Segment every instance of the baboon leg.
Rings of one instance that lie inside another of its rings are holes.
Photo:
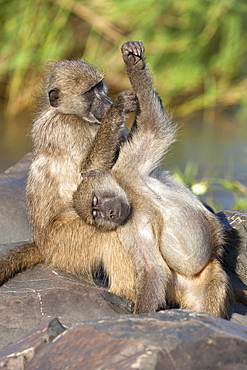
[[[46,246],[46,264],[67,271],[92,284],[98,281],[99,278],[102,283],[102,279],[106,278],[105,283],[108,283],[109,291],[126,298],[132,301],[134,296],[134,275],[132,262],[129,254],[125,251],[120,243],[116,232],[99,232],[95,227],[86,225],[79,217],[72,219],[56,220],[45,232],[46,236],[45,240]],[[83,239],[78,238],[83,234]]]
[[[134,177],[144,177],[149,176],[150,172],[154,170],[157,166],[170,146],[175,140],[175,130],[161,103],[161,100],[155,92],[150,73],[143,57],[144,47],[141,42],[130,42],[122,45],[122,53],[126,68],[127,73],[129,77],[132,88],[138,99],[139,105],[139,110],[136,119],[136,124],[131,135],[131,139],[121,149],[119,159],[114,167],[114,173],[127,173]]]
[[[135,273],[135,300],[134,298],[135,308],[134,313],[136,314],[154,312],[166,306],[166,291],[169,281],[172,277],[171,271],[163,259],[159,249],[157,235],[160,233],[158,220],[153,226],[152,221],[157,213],[150,210],[148,217],[145,213],[145,208],[147,205],[143,205],[140,203],[135,205],[134,217],[122,226],[118,227],[117,231],[120,241],[132,259]],[[142,201],[141,197],[139,200]]]
[[[139,264],[136,268],[136,287],[135,308],[134,313],[139,314],[153,312],[160,310],[165,308],[166,304],[166,293],[169,280],[171,276],[171,272],[158,251],[155,254],[155,249],[151,249],[149,254],[145,252],[146,256],[142,254],[142,259]],[[148,251],[148,250],[145,246],[145,250]],[[153,252],[151,257],[151,252]]]
[[[178,302],[182,308],[206,313],[223,318],[229,319],[229,314],[231,311],[231,305],[234,299],[231,286],[229,282],[229,279],[226,273],[222,268],[218,260],[214,259],[208,263],[208,264],[197,276],[189,278],[182,278],[183,282],[180,282],[177,294],[175,291],[175,296],[177,295]],[[177,289],[176,284],[174,289]]]
[[[108,283],[110,292],[125,298],[133,302],[135,301],[135,287],[134,283],[135,279],[135,275],[132,260],[128,252],[118,243],[112,244],[110,240],[107,245],[107,249],[108,253],[102,253],[102,261],[105,271],[106,275],[109,279]]]

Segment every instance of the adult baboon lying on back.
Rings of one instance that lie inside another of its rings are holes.
[[[156,167],[175,138],[174,129],[162,106],[160,99],[154,91],[151,79],[143,58],[144,48],[142,42],[129,42],[122,46],[123,57],[133,90],[138,99],[139,105],[136,126],[129,139],[122,145],[117,162],[112,168],[112,160],[100,167],[89,167],[89,171],[83,174],[83,180],[74,196],[74,205],[79,215],[88,223],[102,229],[109,230],[116,225],[108,218],[104,217],[105,213],[101,208],[102,200],[111,190],[111,180],[115,179],[128,196],[131,207],[131,212],[126,222],[117,228],[119,240],[130,255],[134,264],[135,282],[135,313],[151,312],[165,306],[166,302],[178,305],[183,308],[210,313],[222,317],[228,317],[233,296],[231,284],[218,259],[221,254],[221,246],[223,241],[221,228],[217,219],[188,189],[166,173],[159,173]],[[107,137],[105,148],[111,140]],[[100,140],[103,147],[104,136]]]

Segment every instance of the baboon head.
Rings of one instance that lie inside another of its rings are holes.
[[[107,95],[107,88],[103,80],[103,75],[92,66],[86,63],[82,60],[71,61],[67,60],[62,60],[53,64],[47,78],[46,84],[47,88],[46,89],[48,96],[48,101],[49,105],[60,113],[76,115],[91,123],[98,124],[106,111],[112,103],[110,99]]]
[[[104,231],[109,231],[114,230],[119,226],[124,224],[128,218],[131,209],[129,201],[126,194],[116,181],[108,171],[91,170],[82,174],[82,181],[78,188],[78,190],[74,195],[74,204],[78,214],[87,224],[95,226]]]

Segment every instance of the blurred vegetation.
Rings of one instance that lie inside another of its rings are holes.
[[[0,97],[4,99],[7,113],[13,115],[27,106],[38,81],[40,65],[49,60],[83,57],[87,61],[103,69],[106,73],[107,81],[113,93],[129,88],[128,81],[125,76],[119,48],[123,42],[133,39],[141,40],[145,42],[149,62],[155,73],[156,86],[165,103],[176,107],[177,114],[185,115],[195,110],[218,106],[222,107],[242,104],[246,98],[243,93],[247,85],[246,71],[247,43],[247,4],[246,0],[127,0],[123,1],[101,0],[0,0],[1,11],[0,16],[1,27],[0,32]]]
[[[224,178],[219,177],[215,176],[209,176],[205,175],[201,179],[199,173],[199,168],[198,164],[193,162],[189,161],[182,172],[178,167],[173,175],[189,187],[194,194],[200,199],[211,207],[212,207],[215,212],[218,212],[224,209],[224,205],[218,200],[217,194],[223,193],[227,193],[229,198],[231,198],[231,209],[247,209],[247,188],[246,186],[229,175]]]
[[[149,63],[155,74],[156,88],[166,105],[176,108],[176,116],[186,116],[197,110],[202,110],[208,114],[218,108],[223,110],[231,106],[237,106],[244,110],[246,105],[247,69],[247,0],[128,0],[122,1],[103,0],[0,0],[0,103],[3,102],[5,114],[12,117],[27,108],[39,82],[41,66],[47,61],[65,58],[82,58],[104,70],[111,96],[130,87],[125,73],[119,47],[125,42],[131,40],[142,40],[145,44]],[[216,191],[225,191],[233,194],[233,208],[247,208],[247,188],[229,176],[223,179],[216,176],[199,178],[197,165],[189,162],[183,172],[177,170],[176,175],[186,183],[195,193],[216,210],[220,210],[222,206],[215,201]],[[16,139],[13,132],[17,132],[15,125],[8,124],[5,134],[9,141],[13,139],[12,150],[17,150]]]

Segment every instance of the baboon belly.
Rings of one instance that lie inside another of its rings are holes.
[[[162,216],[163,220],[162,234],[160,244],[160,248],[163,256],[168,265],[174,270],[180,273],[188,276],[192,276],[200,272],[207,263],[211,254],[211,231],[207,219],[204,214],[203,207],[197,199],[195,199],[194,195],[189,193],[187,188],[184,193],[181,188],[173,188],[172,184],[165,184],[156,179],[149,178],[147,182],[152,197],[156,208]]]

